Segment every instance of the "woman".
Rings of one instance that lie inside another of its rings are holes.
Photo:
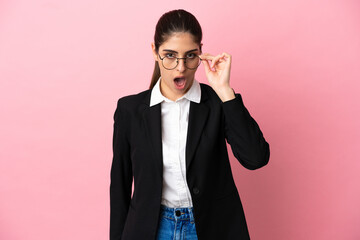
[[[266,165],[269,159],[269,146],[258,126],[245,107],[240,94],[236,94],[230,86],[231,55],[225,53],[215,56],[208,54],[202,54],[202,32],[199,23],[192,14],[183,10],[176,10],[165,13],[157,23],[152,51],[155,61],[155,69],[149,90],[119,99],[114,116],[113,155],[110,190],[110,240],[198,239],[203,240],[219,239],[224,240],[249,239],[249,235],[243,209],[237,189],[232,176],[225,139],[230,144],[234,155],[243,166],[249,169],[256,169]],[[202,61],[210,85],[199,83],[194,77],[197,69]],[[131,197],[133,178],[134,180],[134,191]]]

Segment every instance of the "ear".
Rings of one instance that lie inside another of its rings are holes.
[[[155,61],[158,61],[158,53],[156,52],[154,43],[152,42],[151,44],[153,56]]]

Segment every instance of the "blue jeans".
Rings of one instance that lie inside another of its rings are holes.
[[[195,225],[193,212],[193,208],[171,208],[161,205],[161,209],[158,229],[157,236],[156,240],[197,240],[197,237]]]

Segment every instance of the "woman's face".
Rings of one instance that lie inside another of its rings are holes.
[[[193,70],[186,68],[185,64],[183,59],[179,59],[178,65],[174,69],[170,70],[163,67],[162,61],[159,57],[160,54],[161,58],[166,56],[182,58],[189,56],[193,54],[199,55],[201,54],[199,46],[196,42],[194,42],[191,34],[186,32],[179,32],[171,35],[159,48],[158,54],[155,50],[154,42],[152,45],[153,53],[155,61],[158,61],[159,66],[161,75],[160,89],[163,95],[169,99],[174,101],[184,95],[190,88],[194,80],[196,69]]]

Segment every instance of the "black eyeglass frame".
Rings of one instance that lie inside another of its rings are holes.
[[[171,68],[167,68],[164,66],[163,59],[167,58],[166,57],[165,55],[162,59],[159,53],[158,55],[161,60],[162,60],[162,64],[164,68],[168,70],[172,70],[176,68],[177,67],[179,63],[179,59],[184,59],[185,67],[188,69],[193,70],[197,69],[200,65],[202,61],[201,57],[199,55],[195,54],[197,58],[198,57],[200,60],[198,66],[194,68],[189,68],[186,63],[186,56],[185,58],[181,58],[175,57],[173,58],[176,58],[176,63],[178,63],[174,66],[176,67]]]

